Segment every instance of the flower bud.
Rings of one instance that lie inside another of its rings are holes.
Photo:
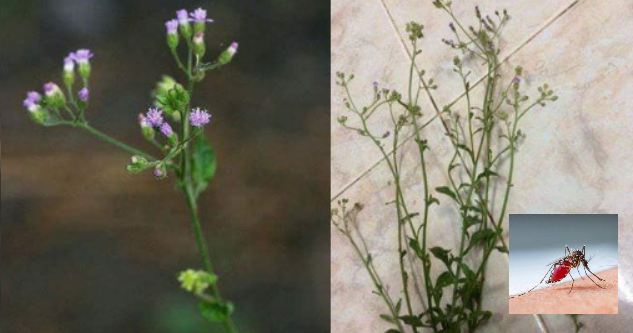
[[[86,49],[80,49],[74,53],[73,57],[75,61],[79,66],[79,74],[82,79],[86,80],[90,77],[91,71],[91,66],[89,60],[93,55],[90,50]]]
[[[173,49],[177,48],[179,41],[178,28],[179,24],[178,20],[174,19],[167,22],[166,21],[167,35],[167,43],[170,48]]]
[[[131,163],[127,166],[127,170],[132,173],[139,173],[145,170],[150,167],[149,162],[145,157],[139,156],[133,156],[131,159]]]
[[[75,70],[74,53],[70,53],[64,60],[64,65],[63,78],[64,82],[67,87],[71,87],[73,84],[75,80]]]
[[[85,103],[87,103],[89,99],[89,90],[85,87],[78,92],[78,96],[79,100]]]
[[[24,107],[28,110],[30,118],[36,123],[42,125],[48,117],[49,114],[47,110],[43,109],[39,104],[41,100],[41,96],[36,92],[27,92],[27,97],[23,102]]]
[[[151,141],[155,139],[155,132],[154,128],[150,125],[147,119],[143,113],[139,114],[139,122],[143,136],[146,140]]]
[[[155,95],[164,95],[168,93],[171,89],[175,88],[178,83],[172,77],[165,75],[163,75],[161,81],[158,81],[156,86]]]
[[[202,58],[204,55],[206,51],[206,49],[204,41],[204,33],[202,32],[197,32],[193,38],[193,48],[194,52],[198,58]]]
[[[158,179],[162,179],[166,178],[167,174],[167,171],[164,165],[162,164],[161,164],[157,166],[156,167],[154,171],[154,176]]]
[[[191,18],[191,19],[194,23],[194,34],[201,33],[205,31],[207,21],[208,22],[213,22],[213,20],[209,19],[207,19],[207,11],[202,9],[203,8],[199,8],[194,11],[194,12],[190,14]]]
[[[225,65],[231,62],[232,59],[238,50],[238,44],[237,42],[233,42],[220,56],[218,60],[218,61],[221,65]]]
[[[178,137],[169,124],[169,123],[165,122],[160,126],[160,130],[163,135],[167,138],[170,144],[170,145],[175,146],[178,144]]]
[[[44,85],[45,100],[47,105],[53,108],[60,108],[66,106],[66,101],[65,96],[59,87],[54,83],[50,82]]]
[[[177,11],[177,19],[179,23],[179,29],[184,39],[188,40],[191,38],[192,34],[192,30],[191,26],[189,22],[188,12],[184,9]]]

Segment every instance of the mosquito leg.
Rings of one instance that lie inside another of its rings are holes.
[[[571,255],[571,251],[569,249],[567,245],[565,247],[565,257],[569,256],[568,255],[568,252],[570,256]]]
[[[607,281],[599,277],[592,272],[587,265],[582,265],[588,270],[590,270],[588,271],[601,281]]]
[[[587,268],[584,266],[585,271],[588,278],[595,284],[599,287],[603,289],[607,289],[599,285],[592,279],[591,278],[587,273]],[[606,281],[604,280],[603,280],[596,276],[596,277],[602,281]],[[593,272],[592,273],[593,275]],[[594,275],[595,277],[595,274]]]
[[[573,287],[575,280],[574,280],[572,275],[571,274],[570,272],[569,275],[571,277],[572,281],[572,285],[568,294],[570,294],[573,289]]]
[[[524,293],[520,294],[519,295],[510,297],[511,298],[513,298],[521,296],[528,293],[540,285],[551,270],[552,270],[553,266],[550,266],[550,267],[545,275],[539,284],[538,284],[534,287],[528,291]]]

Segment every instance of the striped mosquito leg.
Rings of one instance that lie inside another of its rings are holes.
[[[590,273],[592,274],[601,281],[607,281],[603,279],[602,279],[596,275],[590,270],[588,266],[585,266],[586,269],[589,270]]]
[[[587,277],[597,286],[603,289],[607,289],[599,285],[592,279],[591,278],[587,273],[587,269],[588,268],[584,267]],[[606,281],[604,280],[603,280],[596,276],[596,277],[602,281]],[[593,275],[593,272],[592,273]],[[595,274],[594,275],[595,277]]]
[[[519,297],[530,292],[541,284],[545,278],[552,269],[554,265],[550,266],[550,267],[545,275],[539,284],[538,284],[534,287],[528,291],[524,293],[520,294],[519,295],[510,297],[510,298],[514,298]]]

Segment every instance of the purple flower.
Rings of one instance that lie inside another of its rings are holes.
[[[154,171],[154,174],[156,178],[162,178],[164,176],[164,172],[163,171],[160,167],[156,167]]]
[[[79,64],[81,64],[88,63],[89,59],[93,57],[94,56],[92,52],[90,50],[86,49],[79,49],[73,54],[71,53],[73,57],[74,60]]]
[[[190,122],[192,126],[197,127],[201,127],[209,123],[211,119],[211,115],[205,110],[201,110],[200,108],[195,108],[197,109],[192,109],[192,112],[190,116]]]
[[[167,137],[171,137],[173,135],[173,131],[171,126],[166,122],[165,122],[160,126],[160,130],[163,135]]]
[[[178,20],[174,19],[166,22],[167,33],[170,34],[176,34],[179,25]]]
[[[60,92],[60,90],[58,86],[54,83],[51,82],[44,84],[43,88],[45,95],[50,97],[51,96],[59,92]]]
[[[35,102],[27,98],[23,102],[23,106],[30,111],[34,111],[38,106],[39,105]]]
[[[181,9],[183,10],[179,10],[175,13],[177,13],[177,19],[179,23],[183,25],[188,23],[189,22],[188,13],[185,9]]]
[[[518,84],[522,81],[521,80],[520,77],[516,77],[513,79],[513,83]]]
[[[41,100],[41,95],[36,92],[32,91],[27,93],[27,97],[23,102],[23,106],[27,109],[32,112],[34,112],[39,108],[39,104],[38,104]]]
[[[160,127],[164,122],[163,113],[162,111],[157,109],[158,108],[150,108],[147,114],[146,119],[147,123],[151,126],[156,127]]]
[[[73,72],[75,67],[75,64],[74,59],[75,55],[72,51],[68,56],[64,58],[64,71],[67,72]]]
[[[86,102],[89,100],[89,90],[85,87],[78,92],[78,96],[81,101]]]
[[[231,55],[232,57],[238,50],[238,46],[240,45],[236,42],[232,42],[229,48],[228,47],[228,51]]]
[[[207,11],[202,9],[203,8],[198,8],[192,13],[190,15],[193,21],[197,23],[213,22],[213,20],[211,19],[207,19]]]
[[[146,117],[143,113],[140,113],[138,117],[138,120],[141,127],[144,128],[153,127],[149,123]]]
[[[32,91],[31,91],[27,93],[27,100],[29,100],[35,103],[39,103],[40,102],[42,97],[41,96],[38,92]]]

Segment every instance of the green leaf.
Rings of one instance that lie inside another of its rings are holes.
[[[382,314],[381,313],[380,318],[390,323],[395,324],[396,322],[396,320],[391,316],[386,314]]]
[[[443,262],[444,262],[447,267],[450,267],[450,261],[449,256],[450,250],[447,250],[440,247],[434,247],[430,249],[431,253],[437,258]]]
[[[429,198],[427,204],[429,206],[430,206],[435,203],[439,205],[440,205],[440,203],[439,199],[436,198],[430,195],[429,194]]]
[[[493,314],[489,311],[476,310],[476,311],[471,313],[471,318],[475,323],[476,321],[476,326],[478,326],[483,322],[491,318],[492,315]]]
[[[503,253],[509,253],[508,249],[505,246],[501,245],[500,246],[496,246],[495,249]]]
[[[436,190],[438,192],[446,195],[450,197],[454,200],[457,201],[457,199],[456,194],[448,187],[444,186],[442,187],[437,187]]]
[[[411,315],[405,315],[398,318],[401,320],[407,325],[414,327],[423,327],[424,325],[420,319],[419,317]]]
[[[418,214],[420,213],[411,213],[409,214],[403,218],[402,218],[401,222],[404,223],[420,215]]]
[[[461,264],[462,270],[463,270],[465,275],[468,280],[473,280],[475,279],[475,275],[473,271],[469,268],[469,266],[464,263]]]
[[[484,230],[479,230],[474,233],[471,238],[471,243],[486,242],[494,238],[495,237],[495,233],[493,230],[489,229],[482,229]]]
[[[415,239],[410,237],[409,240],[409,245],[415,252],[418,257],[421,258],[423,257],[422,249],[421,248],[418,241]]]
[[[403,333],[399,331],[400,330],[392,329],[388,329],[390,330],[385,331],[385,333]]]
[[[490,170],[491,169],[485,169],[483,172],[478,175],[477,180],[478,182],[481,178],[495,176],[499,176],[499,174],[495,172]]]
[[[464,150],[471,156],[473,156],[473,154],[470,148],[463,144],[457,144],[456,147],[460,149]]]
[[[464,230],[466,230],[471,227],[479,224],[482,222],[480,217],[476,215],[466,215],[464,219]]]
[[[207,139],[200,137],[195,141],[193,153],[192,176],[195,194],[198,196],[207,188],[209,183],[213,178],[217,169],[217,161],[215,152],[211,146]]]
[[[210,321],[220,323],[224,322],[231,316],[234,311],[234,307],[232,303],[228,302],[227,303],[211,302],[206,302],[204,301],[199,303],[199,308],[201,313],[204,318]]]
[[[439,275],[436,282],[436,288],[441,289],[454,283],[454,277],[452,273],[450,272],[446,271]]]

